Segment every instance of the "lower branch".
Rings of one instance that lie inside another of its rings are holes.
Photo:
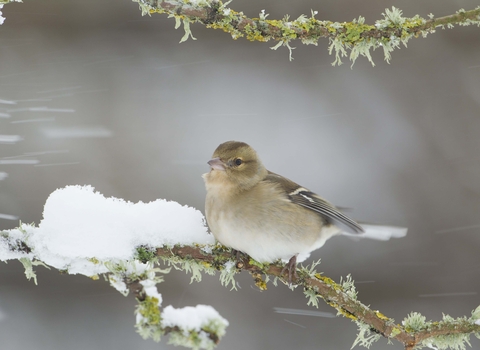
[[[380,335],[389,339],[395,339],[403,344],[406,349],[412,349],[431,344],[452,346],[452,349],[462,349],[462,347],[453,347],[460,342],[468,342],[469,335],[473,333],[480,338],[480,322],[476,319],[480,317],[480,306],[469,319],[465,317],[457,319],[446,316],[439,322],[426,322],[425,317],[417,313],[412,313],[403,321],[403,325],[396,324],[394,320],[377,311],[371,309],[357,300],[355,287],[349,278],[341,284],[337,284],[333,280],[318,273],[314,270],[315,264],[309,268],[301,268],[297,269],[298,278],[292,277],[292,284],[296,286],[302,286],[310,302],[315,305],[318,297],[322,298],[327,304],[335,308],[342,315],[356,322],[362,330],[362,325],[367,325],[366,331],[371,335]],[[221,270],[227,261],[231,261],[232,257],[231,251],[220,248],[210,253],[206,253],[204,248],[198,247],[185,246],[170,248],[157,248],[156,255],[166,261],[190,260]],[[267,289],[262,279],[261,275],[269,276],[288,284],[288,271],[282,275],[283,266],[279,264],[273,264],[261,265],[244,255],[237,258],[235,265],[237,272],[243,270],[250,272],[254,277],[256,285],[263,289]],[[356,343],[367,345],[372,339],[364,341],[358,337]],[[449,347],[440,347],[441,350]]]
[[[233,276],[243,270],[250,272],[257,286],[264,291],[267,287],[267,282],[271,280],[275,286],[279,280],[292,288],[302,287],[310,305],[317,306],[320,298],[344,316],[355,322],[358,327],[358,334],[354,344],[368,347],[383,336],[388,339],[395,339],[404,345],[406,349],[418,349],[425,346],[440,349],[464,350],[472,332],[480,339],[480,305],[468,319],[466,316],[455,319],[445,314],[440,322],[427,321],[425,317],[413,311],[403,320],[401,325],[381,313],[366,306],[357,299],[357,292],[350,276],[338,283],[314,270],[318,263],[313,263],[307,267],[296,268],[297,276],[291,276],[291,283],[282,263],[261,264],[240,253],[234,255],[230,249],[217,245],[199,245],[152,248],[145,246],[137,247],[128,259],[115,258],[103,261],[93,257],[63,256],[61,251],[57,251],[55,257],[49,248],[34,238],[43,232],[34,226],[22,224],[19,228],[0,232],[0,261],[19,260],[24,265],[27,278],[36,278],[33,268],[46,263],[64,273],[76,274],[80,273],[98,280],[98,275],[103,274],[114,288],[123,294],[134,293],[138,302],[136,310],[136,328],[142,337],[157,340],[166,333],[170,334],[169,342],[194,349],[212,349],[224,335],[228,322],[219,315],[211,306],[201,305],[179,309],[167,306],[162,309],[162,297],[158,292],[156,285],[163,281],[163,275],[169,272],[172,267],[192,274],[192,280],[200,281],[202,272],[213,274],[220,271],[220,281],[224,286],[232,285],[232,289],[237,287]],[[162,269],[157,266],[160,258],[171,268]],[[181,320],[199,320],[186,323]],[[111,252],[110,256],[115,256],[115,252]]]

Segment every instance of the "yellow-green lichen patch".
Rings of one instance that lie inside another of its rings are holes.
[[[206,261],[201,261],[200,264],[201,264],[206,268],[212,268],[212,264]]]
[[[88,261],[92,263],[97,265],[101,263],[100,260],[99,260],[96,258],[89,258]]]
[[[377,310],[378,311],[374,311],[376,316],[380,319],[383,320],[390,320],[390,318],[389,318]]]
[[[161,337],[164,333],[161,324],[161,315],[159,307],[159,300],[155,297],[147,296],[143,301],[137,300],[138,304],[135,311],[136,317],[136,324],[135,326],[137,331],[143,339],[151,338],[155,341],[159,342]]]
[[[314,275],[317,279],[323,282],[331,287],[336,291],[343,291],[343,288],[338,284],[334,282],[331,278],[324,276],[323,276],[319,273],[318,273]]]
[[[390,333],[389,338],[393,338],[402,333],[403,330],[401,326],[399,325],[395,325],[392,329]]]
[[[358,321],[358,317],[354,314],[350,312],[344,308],[342,307],[338,307],[337,305],[337,309],[339,315],[340,314],[347,318],[348,318],[354,321]]]
[[[268,268],[268,264],[263,264],[251,258],[249,261],[249,264],[257,267],[262,270],[264,270],[267,266]]]
[[[362,33],[370,31],[375,29],[375,27],[370,25],[368,25],[361,23],[349,22],[351,23],[345,23],[344,27],[345,29],[345,33],[341,34],[340,37],[344,42],[356,43],[359,39],[360,40]]]
[[[220,16],[220,19],[212,23],[207,23],[205,27],[215,29],[220,29],[230,34],[234,40],[244,36],[244,35],[237,27],[238,23],[244,18],[246,18],[242,12],[237,12],[229,8],[220,8],[219,11],[221,11],[222,16]]]
[[[146,296],[145,300],[140,302],[141,307],[139,310],[140,315],[146,319],[149,324],[151,324],[155,325],[160,324],[161,320],[161,316],[160,311],[158,305],[159,301],[156,297]]]
[[[292,40],[297,38],[297,34],[295,28],[295,27],[292,22],[290,22],[283,20],[265,20],[265,22],[279,32],[281,37],[283,41],[287,41]]]
[[[252,273],[252,278],[253,276],[255,284],[261,291],[267,290],[267,285],[265,281],[263,279],[261,274],[259,273],[254,273],[256,272]]]
[[[159,8],[151,8],[148,10],[149,14],[159,13],[158,14],[168,13],[164,10]]]
[[[247,24],[244,28],[246,35],[246,39],[250,41],[258,41],[265,42],[269,40],[263,35],[262,31],[258,30],[256,26],[249,24]]]

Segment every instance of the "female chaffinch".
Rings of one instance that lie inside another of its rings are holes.
[[[218,146],[208,164],[211,168],[210,172],[203,175],[207,191],[205,207],[207,221],[211,231],[217,240],[224,245],[247,254],[259,262],[268,263],[281,259],[289,262],[286,266],[290,283],[296,270],[297,256],[299,261],[305,260],[311,252],[323,246],[327,239],[343,232],[359,235],[369,235],[369,231],[376,239],[387,239],[392,236],[401,237],[406,234],[406,229],[386,226],[361,225],[350,218],[333,205],[313,192],[284,177],[269,171],[265,168],[254,149],[244,142],[228,141]]]

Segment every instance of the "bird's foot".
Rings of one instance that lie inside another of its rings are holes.
[[[234,249],[232,249],[232,257],[235,259],[236,263],[237,264],[235,264],[237,268],[242,268],[244,265],[243,260],[245,256],[246,255],[242,252]]]
[[[288,272],[288,283],[291,285],[294,277],[295,281],[298,277],[296,270],[297,261],[297,255],[293,255],[290,259],[285,265],[281,272],[282,276],[283,275]]]

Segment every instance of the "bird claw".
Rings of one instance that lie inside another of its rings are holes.
[[[297,255],[293,255],[290,259],[285,265],[282,270],[281,273],[283,275],[288,272],[288,282],[291,286],[292,285],[293,277],[295,280],[299,278],[298,277],[296,269],[297,261]]]
[[[244,264],[243,261],[244,253],[243,253],[240,251],[233,249],[232,250],[232,256],[235,260],[236,263],[235,264],[237,268],[243,268]]]

